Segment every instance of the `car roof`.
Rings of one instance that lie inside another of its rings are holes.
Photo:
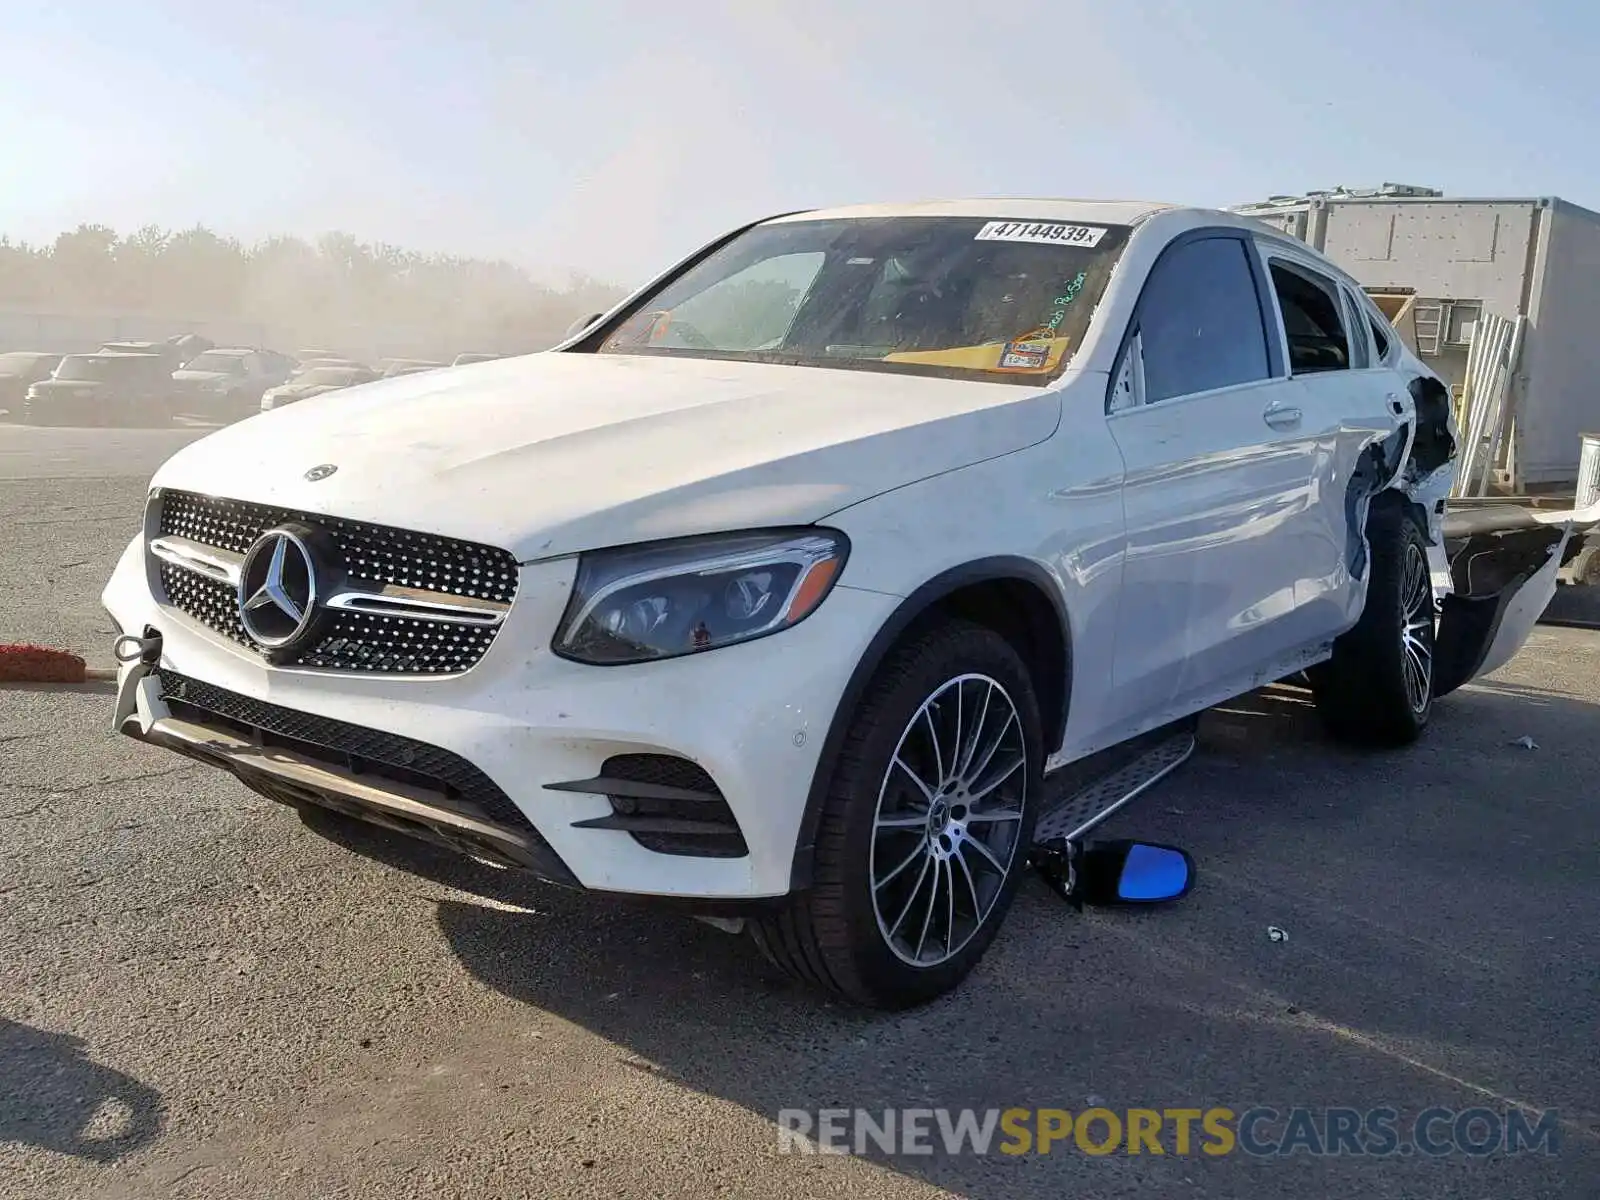
[[[893,217],[983,217],[1012,220],[1052,220],[1117,225],[1135,225],[1154,214],[1179,206],[1156,201],[1009,197],[951,199],[904,203],[859,204],[794,213],[773,219],[773,223],[825,219],[863,219]]]
[[[257,352],[249,348],[229,347],[214,347],[202,352],[206,354],[218,354],[238,356],[242,356]]]

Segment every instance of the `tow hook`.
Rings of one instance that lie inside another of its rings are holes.
[[[159,698],[156,692],[157,681],[147,679],[159,664],[163,642],[162,634],[153,627],[146,625],[143,636],[124,634],[113,640],[112,656],[127,668],[119,681],[112,723],[113,732],[123,732],[129,720],[137,720],[143,733],[154,719],[149,712],[150,704]],[[140,698],[143,694],[146,703],[141,707]]]
[[[112,646],[113,657],[119,662],[124,663],[138,662],[143,665],[152,667],[159,663],[163,639],[161,634],[152,627],[146,627],[144,637],[123,634],[115,639]]]

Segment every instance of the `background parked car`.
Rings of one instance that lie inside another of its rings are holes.
[[[257,347],[255,351],[265,365],[268,374],[277,374],[283,381],[289,379],[300,366],[300,360],[296,357],[268,349]]]
[[[172,346],[177,354],[180,364],[187,363],[200,354],[214,347],[214,342],[202,335],[191,333],[176,335],[167,339],[165,344]]]
[[[18,417],[29,387],[49,377],[62,358],[61,354],[30,351],[15,351],[0,354],[0,410],[7,411],[14,420]]]
[[[175,405],[179,411],[232,418],[244,415],[256,409],[266,391],[283,383],[288,379],[294,360],[279,354],[243,348],[220,348],[204,352],[171,375]]]
[[[288,381],[293,382],[312,370],[323,367],[337,367],[369,369],[365,364],[353,359],[343,356],[327,354],[320,354],[300,358],[297,365],[289,374]]]
[[[163,425],[170,419],[171,378],[163,356],[146,353],[102,353],[63,356],[50,378],[30,385],[22,409],[22,423],[40,425],[105,426],[110,425]]]
[[[380,373],[359,364],[319,366],[307,371],[286,383],[268,390],[260,399],[260,410],[265,412],[318,395],[380,378]]]
[[[390,359],[383,373],[384,377],[388,378],[424,372],[441,368],[448,365],[442,362],[427,360],[403,359]]]
[[[186,350],[171,341],[122,340],[106,342],[100,348],[100,354],[139,354],[156,357],[166,364],[166,369],[169,373],[186,363]]]

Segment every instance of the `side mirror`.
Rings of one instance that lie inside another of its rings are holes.
[[[562,340],[564,341],[572,339],[591,327],[604,316],[604,313],[593,313],[574,322],[569,326]]]
[[[1054,837],[1034,847],[1029,856],[1030,865],[1038,869],[1049,886],[1074,906],[1115,906],[1154,904],[1179,899],[1191,889],[1196,872],[1192,858],[1178,847],[1128,840],[1081,843]]]
[[[1184,851],[1175,847],[1129,840],[1088,843],[1081,850],[1076,863],[1076,891],[1086,905],[1136,905],[1166,902],[1180,898],[1191,889],[1195,874],[1193,859]]]

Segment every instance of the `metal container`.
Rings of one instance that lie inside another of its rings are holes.
[[[1582,510],[1600,501],[1600,434],[1586,433],[1581,435],[1577,485],[1574,500],[1574,508]]]

